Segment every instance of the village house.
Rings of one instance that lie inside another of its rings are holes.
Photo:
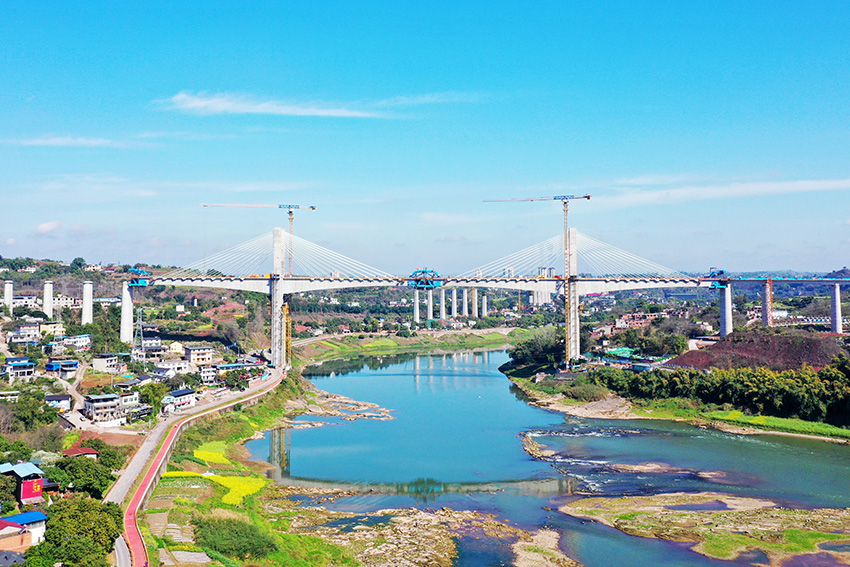
[[[103,353],[95,356],[92,361],[92,368],[97,371],[114,374],[120,371],[119,359],[117,354],[113,353]]]
[[[38,467],[30,462],[16,464],[8,463],[0,464],[0,474],[13,477],[16,481],[16,497],[21,504],[34,504],[43,502],[43,482],[44,472]]]
[[[32,380],[36,373],[36,366],[35,362],[31,362],[27,357],[8,357],[4,365],[0,366],[0,374],[8,374],[10,385],[17,381],[28,383]]]
[[[199,365],[208,364],[212,363],[215,352],[212,346],[193,346],[185,348],[185,357],[188,362],[192,364]]]
[[[50,394],[45,396],[44,400],[46,404],[56,408],[61,413],[71,411],[73,403],[71,394]]]
[[[53,321],[41,322],[39,326],[39,331],[42,336],[50,334],[56,337],[60,337],[65,335],[65,330],[63,322]]]
[[[93,422],[105,426],[124,425],[126,420],[123,414],[118,394],[106,394],[104,395],[85,395],[83,413]]]
[[[99,456],[99,452],[94,449],[86,447],[74,447],[61,452],[64,456],[76,458],[77,457],[83,457],[88,458],[93,460],[97,460]]]

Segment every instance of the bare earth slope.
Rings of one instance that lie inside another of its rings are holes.
[[[669,361],[673,364],[703,369],[712,367],[726,369],[748,367],[765,367],[775,370],[800,369],[804,364],[817,368],[827,365],[836,356],[843,354],[848,355],[848,350],[838,336],[830,334],[791,329],[755,329],[744,331],[738,331],[722,339],[715,344],[698,351],[690,351]]]

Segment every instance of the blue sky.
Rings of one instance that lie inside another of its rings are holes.
[[[850,88],[850,5],[846,2],[696,2],[404,3],[274,3],[186,2],[104,3],[11,1],[0,4],[0,193],[4,202],[0,233],[0,256],[186,264],[286,223],[278,210],[204,209],[198,203],[295,203],[319,207],[296,215],[297,235],[387,271],[403,274],[428,265],[446,274],[459,273],[555,235],[562,227],[559,203],[487,203],[482,200],[588,192],[594,196],[571,207],[571,225],[593,237],[676,269],[696,271],[719,265],[731,270],[789,269],[827,271],[850,264]]]

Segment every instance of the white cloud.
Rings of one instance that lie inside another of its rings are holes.
[[[378,107],[409,106],[432,104],[463,103],[477,102],[482,99],[482,95],[475,93],[447,92],[407,96],[398,96],[378,101],[372,105]]]
[[[688,174],[649,174],[628,178],[622,178],[615,181],[615,184],[626,186],[646,186],[669,185],[685,183],[694,181],[695,176]]]
[[[169,103],[169,109],[178,110],[207,115],[220,114],[249,114],[299,116],[374,118],[383,118],[387,116],[371,111],[358,110],[337,106],[331,106],[325,103],[317,102],[303,104],[286,102],[272,99],[268,100],[256,100],[248,96],[225,93],[221,93],[209,95],[201,93],[194,94],[183,91],[162,102]]]
[[[185,131],[165,132],[167,131],[145,131],[137,135],[138,138],[145,139],[173,139],[199,141],[203,141],[223,139],[230,139],[238,137],[232,134],[209,134]]]
[[[16,239],[14,238],[8,238],[7,240],[6,238],[5,244],[8,246],[12,246],[16,243]]]
[[[64,136],[51,136],[47,137],[18,140],[6,140],[6,143],[24,146],[76,147],[99,147],[122,148],[130,147],[133,144],[116,140],[101,138],[75,137]]]
[[[764,196],[816,192],[846,190],[850,189],[850,179],[816,179],[814,180],[779,181],[742,182],[708,185],[693,185],[661,189],[642,190],[636,189],[611,195],[599,195],[598,201],[612,207],[619,208],[646,205],[674,204],[685,202]]]
[[[59,221],[47,221],[49,222],[42,223],[37,226],[35,230],[36,233],[42,235],[46,235],[54,232],[58,230],[62,227],[62,223]]]

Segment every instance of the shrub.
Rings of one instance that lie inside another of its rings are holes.
[[[243,559],[248,557],[257,558],[263,557],[279,549],[271,535],[261,532],[257,526],[241,520],[230,518],[214,518],[197,516],[192,519],[195,530],[195,535],[198,545],[204,548],[208,548],[227,556]]]

